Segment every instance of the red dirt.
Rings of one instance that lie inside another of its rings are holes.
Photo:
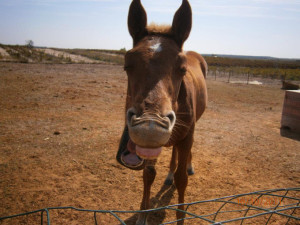
[[[115,157],[124,122],[124,108],[127,78],[121,66],[82,64],[58,65],[0,63],[0,217],[47,207],[64,206],[93,209],[138,210],[142,195],[142,171],[132,171],[117,164]],[[193,159],[196,174],[190,177],[186,195],[186,202],[190,202],[267,189],[296,187],[300,185],[299,151],[300,147],[299,136],[292,139],[280,135],[280,124],[284,93],[278,86],[261,86],[230,84],[208,80],[209,105],[206,111],[196,126]],[[167,189],[160,189],[168,172],[168,166],[171,154],[170,149],[164,149],[157,163],[157,176],[152,189],[153,207],[163,206],[177,203],[177,193],[174,187]],[[93,224],[93,214],[64,210],[51,213],[51,224]],[[158,213],[149,219],[151,225],[175,219],[175,211]],[[21,219],[4,220],[1,224],[40,224],[40,218],[36,216],[28,216]],[[98,215],[99,224],[114,224],[112,216]],[[128,219],[130,225],[137,217],[131,214],[120,216]]]

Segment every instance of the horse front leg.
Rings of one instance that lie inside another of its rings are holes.
[[[164,184],[167,185],[171,185],[173,184],[174,176],[175,170],[176,172],[177,164],[178,154],[176,149],[177,148],[173,147],[171,160],[170,163],[170,169],[167,178],[165,180]],[[192,153],[191,151],[187,160],[187,171],[188,175],[194,175],[194,168],[192,162]]]
[[[187,169],[188,175],[194,175],[195,171],[194,173],[194,168],[192,162],[192,153],[190,150],[190,152],[187,163]]]
[[[167,185],[171,185],[173,184],[174,176],[175,171],[177,167],[177,162],[178,154],[176,149],[173,145],[172,154],[172,155],[170,163],[170,168],[167,178],[165,180],[164,184]]]
[[[151,186],[155,180],[156,172],[155,166],[156,160],[152,161],[148,161],[145,168],[143,172],[143,180],[144,186],[143,197],[140,209],[143,210],[151,209],[150,208],[150,194]],[[136,223],[136,225],[147,225],[147,214],[143,213],[141,213]]]
[[[187,167],[190,159],[191,150],[193,142],[193,139],[194,127],[192,127],[189,133],[185,138],[185,139],[176,145],[176,146],[178,153],[178,166],[174,176],[175,180],[175,184],[178,192],[178,202],[179,204],[184,203],[184,198],[185,192],[188,182],[188,176]],[[185,213],[178,211],[177,210],[176,215],[178,220],[183,218],[185,217]],[[184,210],[184,206],[180,205],[178,208],[180,210]],[[184,224],[183,220],[176,223],[180,225]]]

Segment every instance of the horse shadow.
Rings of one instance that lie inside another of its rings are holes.
[[[155,196],[150,199],[151,207],[152,208],[156,208],[165,206],[170,205],[170,203],[176,189],[174,185],[163,185],[160,190]],[[150,224],[154,222],[151,220],[155,219],[155,224],[161,224],[164,220],[166,217],[166,210],[164,209],[162,210],[161,210],[149,213],[148,216]],[[124,221],[127,225],[135,225],[139,215],[139,213],[137,213],[132,216]]]

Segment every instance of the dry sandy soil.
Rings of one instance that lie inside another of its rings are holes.
[[[76,64],[58,65],[28,64],[0,63],[0,217],[48,207],[67,206],[90,209],[117,210],[139,210],[142,193],[142,172],[125,169],[116,162],[115,157],[124,122],[124,106],[127,78],[121,66]],[[261,86],[234,84],[208,80],[209,103],[206,112],[197,124],[193,152],[193,160],[196,174],[190,177],[186,195],[186,202],[190,202],[261,190],[278,188],[299,187],[300,177],[299,136],[287,137],[280,136],[280,124],[284,93],[278,86]],[[152,206],[157,207],[177,203],[177,193],[174,187],[164,187],[163,182],[167,174],[171,150],[166,148],[159,159],[157,166],[157,176],[152,189]],[[69,210],[51,211],[51,224],[93,224],[93,214],[76,212]],[[0,222],[0,224],[40,224],[39,214]],[[151,214],[150,224],[157,224],[175,219],[175,211]],[[98,224],[119,224],[109,215],[98,215]],[[136,218],[134,214],[121,215],[131,225]],[[193,221],[186,224],[202,224]],[[282,224],[274,220],[272,224]],[[202,208],[198,213],[205,212]],[[260,224],[252,222],[247,224]]]

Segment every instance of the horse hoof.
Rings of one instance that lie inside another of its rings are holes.
[[[189,176],[190,175],[194,175],[195,172],[194,171],[193,166],[192,168],[188,168],[187,172]]]
[[[137,221],[135,225],[148,225],[148,223],[147,222],[143,223],[145,222],[141,223],[140,223]]]
[[[135,225],[148,225],[147,220],[144,224],[144,222],[140,223],[138,220]]]
[[[139,216],[138,220],[137,220],[135,225],[148,225],[147,220],[144,216]]]
[[[164,183],[164,184],[169,186],[173,184],[173,179],[166,179]]]

